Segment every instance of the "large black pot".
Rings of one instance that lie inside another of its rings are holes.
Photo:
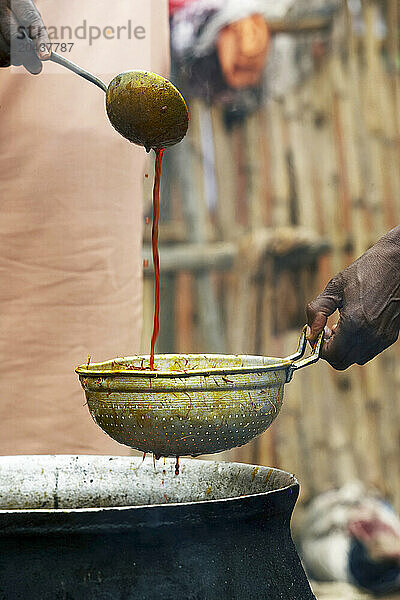
[[[298,483],[292,475],[281,471],[248,465],[187,460],[181,461],[181,473],[176,477],[173,461],[159,461],[154,469],[152,461],[133,458],[90,456],[25,456],[21,457],[0,457],[0,600],[51,600],[255,600],[260,599],[305,600],[314,598],[294,547],[290,533],[290,519],[299,491]]]

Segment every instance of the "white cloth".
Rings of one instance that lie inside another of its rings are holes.
[[[85,363],[89,354],[95,362],[138,352],[141,324],[142,285],[141,281],[142,185],[146,155],[144,149],[130,144],[113,130],[105,116],[103,91],[57,65],[45,63],[42,75],[32,76],[20,69],[1,69],[0,74],[0,454],[43,453],[105,453],[126,454],[128,449],[114,442],[95,425],[90,417],[75,369],[78,364]],[[73,51],[66,56],[109,82],[118,72],[137,68],[151,70],[166,75],[169,67],[167,0],[119,0],[118,4],[104,0],[38,0],[37,4],[47,26],[79,25],[86,19],[88,26],[131,25],[145,27],[146,39],[96,40],[75,40]]]

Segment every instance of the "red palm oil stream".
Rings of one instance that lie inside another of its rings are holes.
[[[150,369],[154,370],[154,359],[155,345],[159,331],[159,306],[160,284],[160,274],[159,261],[158,242],[159,220],[160,204],[159,199],[162,157],[164,153],[164,149],[156,149],[155,174],[153,192],[153,211],[152,234],[152,250],[155,278],[155,295],[153,332],[151,342],[150,365]]]

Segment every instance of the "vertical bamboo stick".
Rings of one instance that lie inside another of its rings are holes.
[[[378,137],[382,132],[381,118],[377,90],[380,84],[379,48],[375,32],[377,17],[377,6],[370,0],[362,0],[362,9],[365,26],[364,45],[363,43],[365,65],[362,73],[361,82],[363,93],[361,106],[368,133],[368,153],[370,157],[369,168],[373,182],[372,192],[369,196],[368,201],[374,224],[374,229],[378,237],[385,232],[382,204],[383,188],[380,151]]]
[[[263,107],[259,112],[259,126],[261,134],[260,139],[260,176],[261,178],[262,224],[267,227],[271,227],[273,222],[272,205],[272,198],[273,192],[271,152],[270,127],[266,107]]]
[[[271,181],[273,188],[273,214],[272,223],[276,226],[288,225],[289,219],[289,214],[290,190],[287,166],[287,142],[284,135],[283,128],[283,120],[284,120],[282,103],[275,100],[271,100],[268,105],[267,117],[270,135],[270,150],[271,164],[273,164],[273,169],[271,169]]]
[[[351,216],[348,165],[346,153],[344,134],[343,115],[343,100],[340,89],[338,87],[338,80],[337,73],[339,69],[339,58],[336,54],[331,60],[332,77],[334,88],[333,96],[332,113],[333,127],[335,139],[335,147],[337,155],[338,170],[339,208],[339,228],[337,232],[340,239],[340,244],[342,248],[344,262],[348,262],[350,257],[347,248],[351,233],[352,221]]]
[[[231,240],[237,237],[236,215],[235,210],[236,186],[236,166],[233,159],[232,137],[227,131],[224,125],[221,110],[214,105],[211,110],[211,116],[213,125],[214,139],[214,148],[216,164],[216,169],[218,193],[218,224],[221,238],[225,240]]]
[[[194,286],[194,278],[190,273],[182,272],[177,275],[176,286],[175,305],[176,340],[177,353],[192,353],[197,351],[195,342],[193,329],[194,317],[194,298],[193,294]]]
[[[312,200],[312,188],[310,184],[309,159],[310,154],[309,145],[309,136],[305,133],[310,124],[309,115],[309,108],[302,94],[298,91],[288,93],[286,100],[286,113],[289,130],[290,142],[293,154],[293,164],[296,181],[296,190],[301,201],[298,206],[298,212],[299,224],[315,229],[316,227],[316,217]],[[303,93],[306,88],[302,88]]]
[[[152,334],[153,326],[154,295],[154,287],[152,278],[145,277],[143,283],[143,303],[142,330],[140,346],[140,354],[150,354],[150,342]]]
[[[400,136],[400,79],[398,71],[399,44],[400,13],[398,0],[387,0],[387,20],[386,24],[388,29],[388,34],[387,38],[388,42],[389,71],[393,97],[393,110],[394,128],[397,138]]]
[[[263,194],[262,175],[264,167],[261,161],[261,146],[260,139],[262,135],[266,135],[264,131],[260,131],[260,119],[258,113],[254,113],[247,118],[244,130],[245,136],[245,155],[247,168],[246,187],[246,195],[248,200],[249,218],[249,230],[253,231],[261,227],[263,223],[263,206],[264,199]]]

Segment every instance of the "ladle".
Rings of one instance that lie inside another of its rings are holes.
[[[124,137],[135,144],[144,146],[147,150],[164,148],[175,144],[181,141],[187,132],[189,116],[187,106],[183,97],[174,85],[162,76],[146,71],[137,70],[124,72],[116,76],[107,87],[103,81],[66,58],[52,51],[50,60],[66,68],[102,89],[106,94],[106,111],[112,126]]]

